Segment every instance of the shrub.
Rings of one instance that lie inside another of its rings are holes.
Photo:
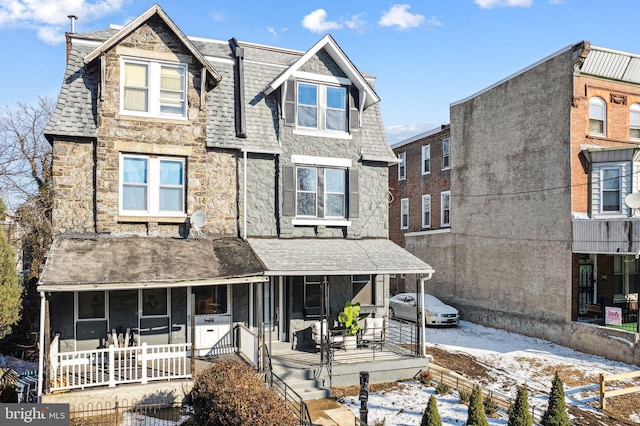
[[[435,389],[436,393],[439,395],[444,395],[449,393],[450,391],[450,386],[442,382],[441,382],[439,383],[438,383]]]
[[[460,389],[459,392],[459,402],[463,404],[468,405],[470,401],[471,393],[471,392]]]
[[[428,402],[427,406],[422,417],[421,426],[442,426],[442,422],[438,411],[437,404],[435,396],[431,395]]]
[[[476,385],[473,388],[468,409],[468,416],[466,426],[489,426],[484,409],[482,399],[482,392],[480,387]]]
[[[417,380],[421,382],[423,385],[427,386],[431,385],[432,380],[432,376],[431,375],[428,371],[420,370],[417,375]]]
[[[282,425],[293,426],[299,424],[299,420],[286,411],[284,403],[272,390],[268,389],[262,379],[248,366],[240,362],[223,360],[204,371],[197,376],[191,393],[191,397],[197,424],[219,426],[237,426],[250,425],[261,426]]]
[[[547,409],[543,415],[541,422],[541,426],[570,426],[566,410],[563,387],[562,382],[557,372],[556,372],[552,381],[552,388]]]
[[[518,387],[516,399],[509,411],[509,415],[508,426],[532,426],[533,424],[532,416],[529,409],[527,386]]]
[[[498,411],[499,407],[497,403],[490,397],[485,397],[483,401],[483,407],[486,415],[489,416],[494,416]]]

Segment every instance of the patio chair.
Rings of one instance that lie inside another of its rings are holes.
[[[328,343],[330,348],[338,347],[342,345],[344,340],[344,336],[340,335],[336,335],[332,334],[328,328],[326,319],[321,321],[316,321],[311,325],[312,337],[316,345],[316,349],[321,346],[323,342],[322,337],[324,334],[324,340],[325,344]]]
[[[370,317],[364,319],[364,327],[362,330],[360,337],[360,344],[364,346],[368,346],[377,345],[381,346],[384,340],[385,336],[385,328],[384,317],[380,317],[368,318]]]

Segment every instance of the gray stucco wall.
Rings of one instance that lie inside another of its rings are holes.
[[[454,296],[454,275],[455,265],[453,255],[453,240],[451,232],[442,232],[423,235],[411,236],[405,236],[405,249],[416,256],[426,261],[434,268],[435,272],[430,280],[425,281],[425,291],[430,294],[440,297],[445,298]],[[416,277],[412,275],[407,277],[406,283],[407,287],[406,291],[417,291]]]
[[[463,319],[547,338],[557,337],[545,324],[560,324],[570,320],[571,284],[570,118],[572,86],[572,68],[571,53],[566,51],[471,99],[451,106],[452,197],[451,223],[454,246],[454,287],[442,292],[454,296]]]

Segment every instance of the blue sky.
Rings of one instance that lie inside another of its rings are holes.
[[[186,35],[222,40],[234,37],[239,40],[301,50],[307,50],[326,33],[331,33],[358,68],[377,77],[376,90],[381,98],[381,109],[390,144],[449,122],[449,104],[464,98],[571,44],[586,40],[597,46],[640,54],[640,38],[637,33],[640,4],[637,0],[423,0],[391,1],[369,0],[232,0],[168,0],[158,3]],[[67,15],[77,14],[76,32],[84,32],[107,27],[111,24],[125,24],[151,6],[154,2],[133,0],[0,0],[0,54],[6,66],[0,67],[0,104],[13,106],[20,101],[32,103],[40,96],[57,97],[64,71],[64,32],[71,28]]]

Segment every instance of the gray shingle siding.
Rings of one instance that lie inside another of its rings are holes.
[[[96,137],[97,133],[96,120],[98,77],[97,73],[88,74],[82,59],[93,50],[93,46],[81,45],[73,45],[68,59],[67,66],[55,111],[44,132],[48,137],[58,135],[81,137]]]

